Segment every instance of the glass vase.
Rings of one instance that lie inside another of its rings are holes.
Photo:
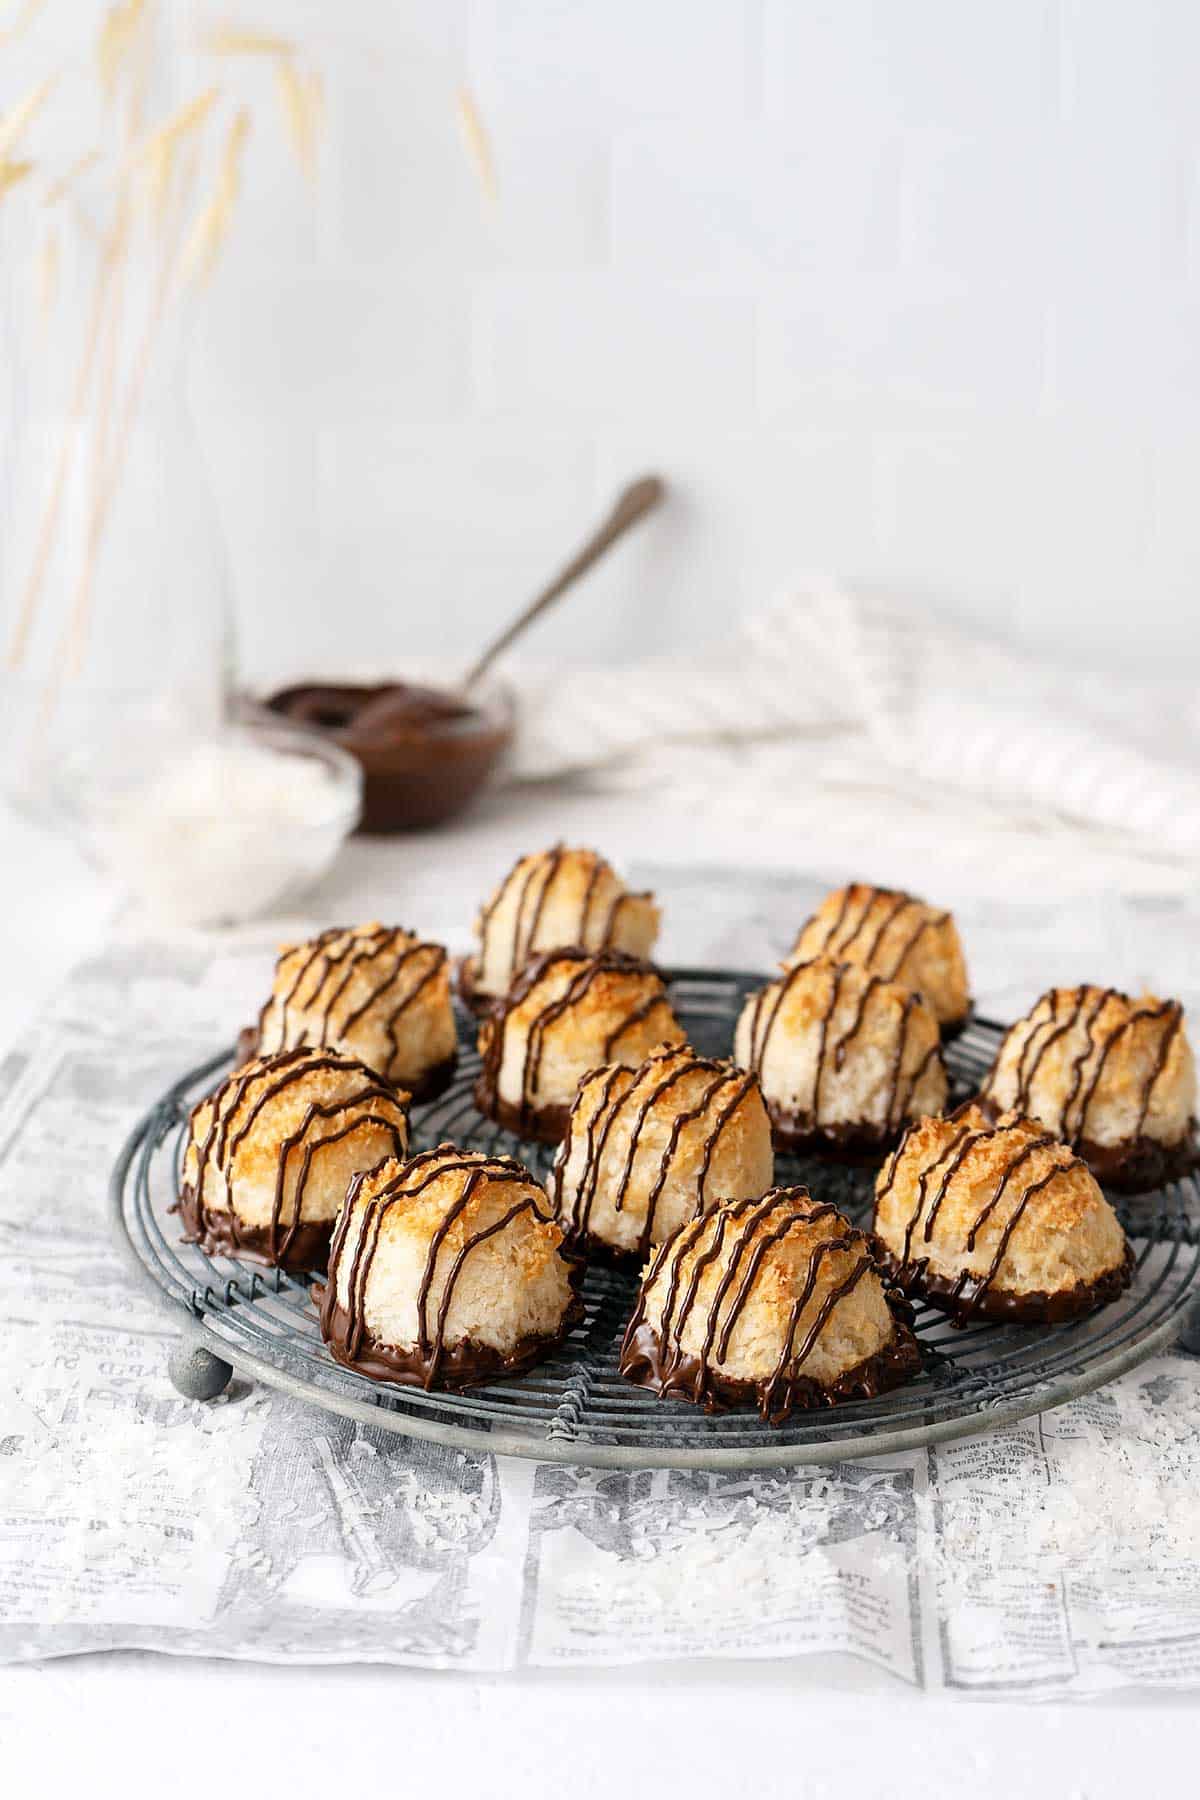
[[[104,347],[96,347],[83,406],[78,403],[79,372],[24,343],[10,308],[4,358],[11,426],[0,444],[0,785],[10,801],[34,819],[74,824],[85,836],[90,792],[135,764],[151,767],[170,745],[219,727],[227,712],[232,688],[232,618],[226,549],[187,398],[185,320],[162,323],[152,336],[113,351],[114,370],[94,366]]]

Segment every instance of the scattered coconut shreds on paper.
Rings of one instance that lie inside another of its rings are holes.
[[[496,174],[487,133],[470,91],[462,86],[457,95],[457,111],[464,142],[484,194],[489,203],[495,203],[498,197]]]
[[[211,275],[229,230],[240,186],[241,157],[250,127],[250,114],[242,108],[235,117],[227,136],[215,192],[199,216],[184,251],[184,271],[189,278],[203,282]]]
[[[49,77],[42,81],[0,120],[0,158],[7,158],[11,152],[17,148],[20,140],[44,104],[56,83],[56,77]]]
[[[319,74],[301,72],[290,57],[283,57],[276,64],[276,80],[285,122],[289,136],[301,166],[309,180],[316,178],[317,150],[324,114],[323,87]]]
[[[1145,1376],[1136,1371],[1104,1391],[1108,1419],[1099,1424],[1095,1403],[1077,1402],[1056,1417],[1045,1443],[1056,1477],[1039,1502],[1014,1511],[1009,1491],[983,1496],[972,1484],[943,1480],[937,1493],[915,1496],[927,1561],[937,1574],[946,1605],[972,1604],[992,1584],[1003,1584],[1022,1568],[1050,1579],[1106,1579],[1131,1568],[1149,1570],[1162,1562],[1200,1564],[1200,1507],[1196,1499],[1200,1474],[1200,1401],[1192,1391],[1190,1377],[1156,1377],[1167,1392],[1157,1400],[1147,1398]],[[1018,1442],[1028,1427],[1017,1426],[995,1438],[999,1458],[1005,1442]]]

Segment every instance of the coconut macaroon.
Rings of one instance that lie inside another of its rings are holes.
[[[447,951],[404,930],[374,923],[351,928],[331,928],[308,942],[284,947],[277,961],[272,994],[260,1013],[255,1048],[260,1055],[303,1045],[331,1047],[356,1058],[419,1101],[435,1098],[451,1081],[458,1056]]]
[[[320,1298],[322,1335],[335,1359],[372,1377],[428,1388],[458,1389],[525,1369],[554,1349],[583,1314],[577,1295],[579,1265],[562,1253],[562,1233],[550,1217],[546,1195],[526,1169],[514,1161],[443,1144],[404,1163],[392,1158],[353,1182],[331,1247],[328,1279]]]
[[[964,956],[957,929],[949,912],[938,910],[907,893],[855,883],[831,892],[800,930],[785,967],[822,955],[853,963],[918,992],[947,1036],[961,1028],[970,1013],[970,1001]]]
[[[963,1325],[974,1316],[1050,1324],[1077,1317],[1116,1297],[1132,1280],[1133,1258],[1121,1226],[1088,1167],[1040,1123],[1010,1112],[994,1121],[985,1109],[974,1103],[943,1119],[924,1119],[912,1127],[878,1176],[873,1227],[890,1270],[904,1290],[918,1293]]]
[[[569,1242],[615,1259],[644,1261],[648,1249],[719,1199],[757,1198],[772,1184],[773,1164],[770,1123],[755,1076],[728,1063],[698,1057],[686,1047],[656,1049],[636,1070],[618,1063],[592,1071],[579,1088],[549,1186],[554,1209]]]
[[[333,1228],[353,1177],[390,1156],[403,1156],[407,1150],[406,1096],[357,1061],[333,1052],[302,1048],[256,1059],[235,1072],[193,1109],[189,1124],[179,1204],[187,1239],[211,1254],[230,1254],[298,1270],[325,1267]]]
[[[1111,988],[1088,985],[1050,990],[1007,1032],[980,1096],[996,1111],[1012,1109],[1029,1114],[1077,1150],[1101,1180],[1128,1191],[1142,1191],[1186,1172],[1197,1163],[1195,1123],[1197,1084],[1193,1055],[1185,1032],[1183,1008],[1178,1002],[1147,995],[1135,1000]]]
[[[479,1049],[483,1065],[474,1092],[480,1111],[518,1134],[552,1144],[562,1139],[581,1078],[601,1065],[616,1062],[635,1068],[660,1043],[685,1043],[685,1035],[674,1016],[661,974],[650,965],[615,950],[591,954],[581,949],[549,951],[530,964],[480,1026]]]
[[[804,1188],[776,1189],[760,1199],[729,1202],[685,1225],[665,1241],[645,1273],[619,1358],[623,1376],[663,1397],[682,1397],[713,1411],[755,1399],[764,1421],[779,1424],[794,1410],[873,1396],[901,1383],[920,1367],[908,1306],[881,1274],[870,1240],[831,1205],[816,1202]]]
[[[474,925],[480,948],[460,964],[460,989],[465,999],[479,1012],[506,993],[515,977],[538,952],[567,946],[595,950],[616,949],[644,959],[652,954],[661,918],[653,894],[630,892],[608,863],[593,850],[556,847],[520,858],[480,912]]]
[[[791,966],[783,975],[747,998],[735,1029],[735,1060],[759,1074],[777,1149],[795,1151],[822,1149],[869,1152],[890,1146],[909,1118],[942,1111],[948,1091],[937,1020],[917,993],[855,964],[819,958]]]

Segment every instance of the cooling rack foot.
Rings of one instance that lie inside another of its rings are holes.
[[[1184,1348],[1194,1353],[1200,1353],[1200,1296],[1196,1296],[1191,1302],[1185,1313],[1180,1333],[1180,1341]]]
[[[171,1355],[168,1366],[171,1381],[180,1394],[189,1399],[203,1401],[214,1399],[224,1391],[234,1373],[231,1365],[201,1346],[186,1342],[177,1346]]]

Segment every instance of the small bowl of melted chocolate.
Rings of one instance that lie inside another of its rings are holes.
[[[403,681],[369,685],[309,683],[286,687],[264,701],[269,710],[332,739],[361,763],[364,781],[361,833],[382,835],[434,827],[464,811],[494,772],[514,736],[514,706],[510,691],[502,686],[478,684],[469,695]]]
[[[435,826],[463,811],[488,780],[514,738],[515,710],[510,690],[487,684],[482,678],[500,656],[634,526],[663,500],[666,486],[658,475],[645,475],[626,486],[607,515],[560,573],[492,639],[465,675],[460,691],[399,682],[371,685],[308,683],[284,688],[264,701],[269,710],[330,738],[359,761],[364,775],[363,809],[359,832],[380,835]]]

